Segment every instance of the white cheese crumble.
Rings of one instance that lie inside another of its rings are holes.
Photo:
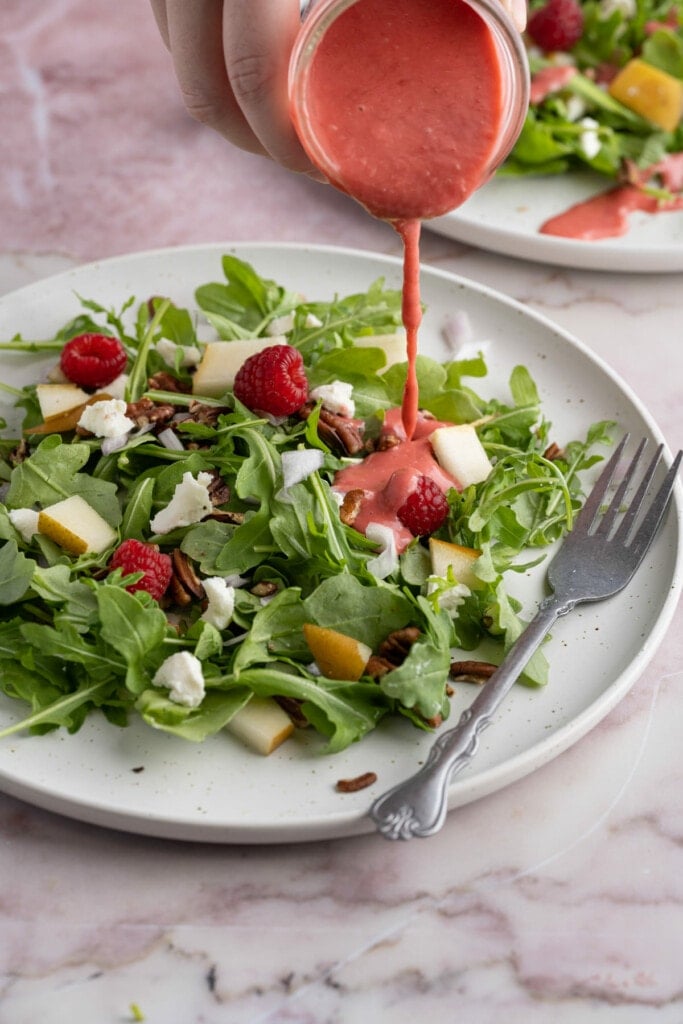
[[[579,146],[588,159],[594,158],[599,152],[602,146],[598,134],[599,123],[594,119],[586,116],[577,123],[584,129],[579,136]]]
[[[160,666],[153,679],[153,685],[170,689],[169,698],[176,703],[192,708],[199,706],[205,694],[205,685],[201,663],[197,657],[188,651],[182,651],[169,656]]]
[[[637,9],[636,0],[600,0],[600,17],[605,20],[609,18],[615,11],[620,13],[624,19],[630,19],[636,16]]]
[[[86,406],[78,422],[78,426],[90,432],[96,436],[106,438],[119,437],[126,434],[135,427],[135,422],[126,416],[127,403],[123,399],[114,398],[109,400],[103,400]]]
[[[113,399],[125,399],[126,389],[128,382],[128,374],[122,373],[106,386],[107,387],[100,390],[107,394]]]
[[[471,592],[470,588],[461,583],[457,583],[452,586],[441,590],[438,596],[438,603],[440,608],[449,612],[456,611],[459,606],[462,605],[466,598],[470,596]],[[430,578],[428,585],[428,592],[430,594],[439,589],[443,581],[438,578]]]
[[[195,366],[201,361],[201,352],[199,348],[195,346],[187,346],[179,345],[166,337],[161,337],[156,344],[156,349],[158,353],[167,365],[174,368],[177,365],[181,367],[190,367]]]
[[[208,602],[208,606],[201,616],[202,620],[207,622],[220,631],[224,630],[230,622],[233,616],[235,601],[235,588],[229,585],[223,577],[209,577],[203,580],[203,586]]]
[[[27,508],[22,508],[14,510],[10,510],[8,514],[10,521],[26,543],[30,543],[33,535],[39,532],[38,528],[39,512],[35,510]]]
[[[281,457],[284,489],[286,493],[291,487],[300,482],[322,467],[324,460],[323,452],[318,449],[302,449],[291,451],[283,452]]]
[[[181,482],[176,485],[172,499],[167,506],[155,515],[150,524],[151,528],[155,534],[166,534],[179,527],[199,522],[212,511],[212,504],[208,489],[213,479],[212,474],[205,472],[200,472],[195,480],[190,472],[184,472]]]
[[[586,103],[581,97],[572,94],[565,100],[565,110],[568,121],[577,122],[585,113],[586,109]]]
[[[337,380],[330,384],[318,386],[310,391],[310,397],[316,401],[320,400],[325,408],[331,412],[342,416],[353,417],[355,413],[355,404],[352,397],[353,389],[352,384]]]
[[[367,561],[367,568],[377,579],[384,579],[392,573],[398,566],[398,558],[394,533],[391,528],[379,523],[371,522],[366,527],[365,534],[368,539],[381,546],[381,550],[377,556]]]

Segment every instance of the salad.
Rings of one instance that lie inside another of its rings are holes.
[[[622,186],[636,189],[652,201],[647,210],[677,208],[683,192],[683,52],[682,4],[671,0],[531,0],[526,40],[531,74],[530,106],[524,127],[509,158],[499,171],[499,176],[552,175],[588,169]]]
[[[402,715],[420,729],[433,730],[447,717],[454,678],[482,678],[524,626],[506,581],[543,557],[542,549],[563,536],[583,498],[579,473],[600,458],[599,447],[610,442],[611,423],[596,423],[583,439],[555,439],[528,371],[519,365],[511,372],[508,395],[483,398],[471,384],[487,374],[482,355],[442,363],[418,356],[422,429],[465,429],[487,468],[479,481],[422,493],[423,477],[397,503],[404,534],[385,524],[357,530],[343,474],[409,445],[397,423],[406,371],[401,355],[401,294],[376,281],[363,293],[314,302],[292,293],[234,256],[222,257],[223,280],[196,289],[196,306],[214,334],[207,342],[195,312],[157,294],[112,310],[83,297],[79,312],[49,340],[7,339],[1,347],[42,365],[52,352],[57,365],[23,389],[0,385],[22,420],[0,440],[0,687],[23,711],[0,735],[79,729],[88,714],[100,714],[119,728],[138,715],[150,726],[196,742],[226,729],[263,754],[270,752],[298,726],[319,732],[323,751],[336,752],[361,739],[387,715]],[[523,683],[542,686],[548,678],[545,656],[539,651],[526,668]],[[420,491],[416,519],[400,512]]]

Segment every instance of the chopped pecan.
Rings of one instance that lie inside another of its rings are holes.
[[[230,489],[227,483],[217,471],[212,471],[212,481],[208,488],[208,492],[213,506],[219,506],[227,503],[230,499],[231,494]]]
[[[139,401],[127,403],[126,415],[135,422],[136,426],[143,427],[151,423],[161,426],[169,422],[174,416],[176,411],[173,405],[165,403],[156,403],[151,399],[142,397]]]
[[[379,653],[380,657],[386,658],[395,667],[403,663],[409,652],[412,646],[420,636],[420,631],[417,627],[409,626],[393,632],[380,644]]]
[[[396,665],[391,662],[387,659],[376,655],[371,655],[364,669],[364,674],[368,675],[377,680],[396,668]]]
[[[8,458],[11,465],[15,466],[19,464],[29,457],[30,453],[30,449],[26,440],[22,439],[14,450],[10,453]]]
[[[274,595],[279,590],[277,583],[266,580],[262,580],[249,589],[251,594],[258,597],[269,597]]]
[[[212,512],[205,517],[205,520],[213,520],[220,522],[236,525],[241,525],[245,519],[245,515],[243,512],[217,509]]]
[[[364,443],[362,433],[362,429],[357,422],[322,408],[319,413],[318,426],[318,433],[320,437],[332,450],[341,455],[354,455],[364,449]],[[299,416],[303,419],[307,419],[314,407],[311,403],[306,403],[299,411]]]
[[[301,709],[302,701],[288,696],[275,696],[274,699],[289,716],[296,728],[307,728],[309,724],[308,720],[303,713]]]
[[[396,434],[392,432],[382,433],[377,444],[377,449],[380,451],[385,451],[402,444],[401,438]]]
[[[565,457],[565,453],[563,449],[558,446],[554,441],[546,449],[543,453],[543,457],[548,460],[551,461]]]
[[[191,384],[180,380],[169,372],[165,371],[160,371],[149,377],[147,382],[149,390],[154,390],[170,392],[182,394],[187,394],[191,392]]]
[[[450,668],[450,676],[456,681],[469,682],[481,685],[496,671],[497,667],[495,664],[474,660],[464,660],[452,662]]]
[[[185,607],[196,600],[200,601],[204,599],[205,593],[201,580],[197,574],[191,561],[180,549],[175,549],[171,554],[173,572],[167,593],[174,604]]]
[[[340,518],[343,523],[349,526],[352,526],[359,512],[364,493],[362,489],[358,488],[350,489],[345,495],[340,510]]]
[[[357,792],[370,786],[377,781],[377,773],[370,771],[353,778],[343,779],[339,779],[336,784],[336,789],[338,792],[347,793]]]
[[[197,401],[192,401],[189,406],[188,411],[188,417],[195,422],[208,426],[213,426],[217,423],[219,416],[230,411],[227,407],[207,405]]]

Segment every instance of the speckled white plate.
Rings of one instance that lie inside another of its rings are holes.
[[[58,731],[41,737],[13,736],[0,742],[0,789],[34,804],[83,821],[148,835],[209,842],[273,843],[342,837],[372,831],[366,812],[373,796],[413,772],[423,760],[432,740],[403,721],[387,723],[355,747],[332,757],[321,756],[316,739],[303,733],[266,759],[251,753],[226,733],[197,746],[149,729],[138,721],[121,730],[93,716],[75,736]],[[496,790],[536,769],[580,738],[615,706],[642,672],[664,635],[681,589],[681,495],[632,587],[611,601],[575,612],[557,624],[547,651],[551,666],[550,684],[540,691],[517,687],[494,724],[485,732],[476,760],[450,787],[451,809]],[[142,253],[85,266],[22,289],[0,299],[0,336],[48,337],[79,309],[75,293],[116,307],[131,295],[165,294],[190,305],[196,284],[221,279],[221,254],[228,249],[251,262],[261,273],[315,299],[364,290],[380,275],[392,286],[401,286],[400,262],[365,252],[297,245],[244,244],[197,247]],[[553,436],[560,444],[583,433],[595,419],[614,419],[635,435],[661,439],[654,421],[621,380],[581,344],[542,317],[482,286],[435,270],[424,269],[422,284],[427,307],[421,341],[424,352],[446,358],[441,332],[446,317],[458,311],[467,311],[492,370],[481,391],[505,397],[510,369],[519,362],[528,366],[538,383],[544,405],[554,425]],[[543,569],[537,569],[511,587],[531,612],[542,593]],[[335,791],[335,781],[370,770],[377,772],[378,784],[360,793],[343,795]],[[27,366],[20,358],[3,355],[3,379],[18,383],[28,380]],[[462,685],[453,699],[452,723],[474,694],[470,686]],[[18,708],[3,697],[0,701],[0,725],[18,719]]]
[[[425,223],[425,227],[462,242],[518,258],[586,270],[645,273],[666,273],[683,271],[683,211],[669,211],[656,214],[638,213],[631,215],[629,232],[621,237],[588,242],[543,235],[538,230],[547,219],[609,188],[609,181],[597,175],[576,173],[550,177],[495,178],[481,189],[457,210]]]

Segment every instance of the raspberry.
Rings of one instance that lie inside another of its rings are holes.
[[[290,415],[300,409],[308,396],[308,383],[301,354],[296,348],[288,345],[273,345],[249,357],[236,373],[234,384],[234,396],[252,411],[277,417]]]
[[[126,351],[120,341],[114,337],[92,333],[84,333],[73,338],[65,344],[61,354],[60,365],[65,376],[73,383],[86,388],[99,388],[107,385],[124,371],[127,361]]]
[[[441,526],[447,517],[449,509],[448,501],[443,493],[432,479],[426,476],[422,476],[418,478],[415,490],[411,492],[404,503],[397,509],[397,515],[402,524],[408,528],[414,536],[423,536],[431,534]]]
[[[583,30],[583,12],[577,0],[549,0],[544,6],[531,14],[527,27],[528,36],[545,52],[570,50],[580,40]]]
[[[135,539],[127,539],[114,552],[109,563],[109,570],[122,569],[124,575],[140,572],[145,573],[138,581],[127,586],[126,590],[131,593],[141,589],[147,591],[155,600],[159,600],[168,588],[172,574],[172,562],[169,556],[161,552],[158,546],[144,543]]]

